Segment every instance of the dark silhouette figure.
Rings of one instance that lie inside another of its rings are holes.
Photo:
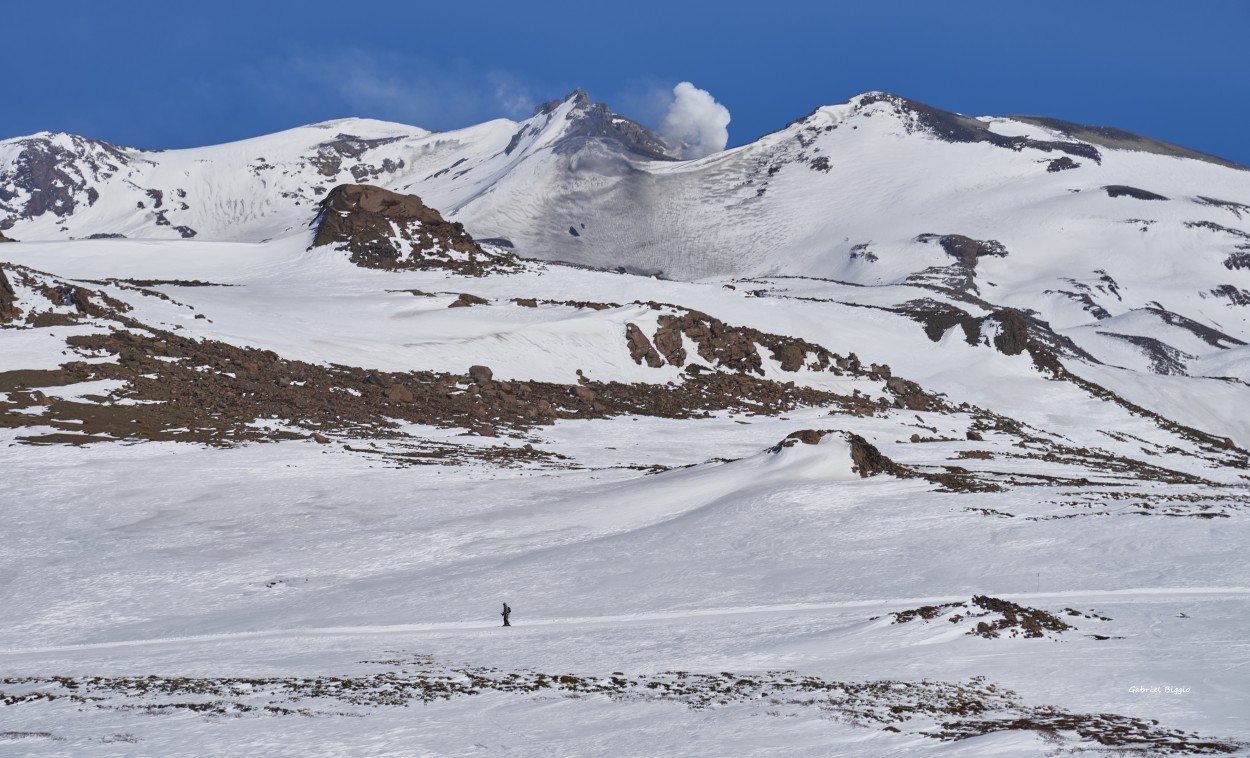
[[[512,610],[505,602],[503,605],[503,609],[501,614],[503,618],[503,626],[507,627],[511,626],[509,618]]]

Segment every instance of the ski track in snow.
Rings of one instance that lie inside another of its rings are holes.
[[[513,625],[514,629],[575,625],[613,625],[660,621],[696,620],[708,617],[778,614],[791,615],[850,609],[890,611],[967,600],[962,596],[939,596],[830,602],[681,610],[586,617],[518,619]],[[269,640],[318,636],[394,635],[427,632],[469,631],[498,628],[500,624],[492,622],[455,621],[370,626],[263,630],[28,648],[0,648],[0,656],[8,656],[172,644],[187,644],[258,639]],[[1218,601],[1229,596],[1250,596],[1250,587],[1209,587],[1205,588],[1142,588],[1100,591],[1043,592],[1023,594],[984,592],[1026,605],[1031,602],[1060,600],[1066,601],[1132,600],[1138,602],[1191,600],[1197,602]]]

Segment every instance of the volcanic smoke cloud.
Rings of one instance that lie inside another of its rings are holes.
[[[660,129],[661,136],[674,154],[684,159],[700,158],[723,150],[728,142],[727,126],[730,122],[730,112],[715,100],[710,93],[696,87],[691,82],[681,82],[673,88],[674,99],[662,121]]]

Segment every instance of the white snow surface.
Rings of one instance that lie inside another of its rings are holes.
[[[1250,173],[1196,161],[1101,147],[1102,162],[1049,174],[1055,153],[936,141],[880,107],[853,99],[743,147],[690,162],[643,161],[604,142],[559,143],[573,102],[524,122],[497,121],[448,133],[352,118],[227,145],[159,153],[109,148],[90,182],[99,198],[70,215],[17,220],[0,259],[125,301],[136,324],[275,352],[284,358],[385,370],[462,373],[482,363],[500,380],[665,382],[682,382],[681,368],[635,363],[623,335],[627,322],[653,333],[659,315],[690,307],[735,325],[802,338],[942,393],[951,412],[892,410],[864,418],[812,406],[775,416],[720,412],[686,420],[635,416],[561,421],[497,439],[462,436],[461,430],[407,425],[410,437],[447,445],[533,447],[567,456],[562,466],[475,463],[397,467],[350,440],[255,443],[223,448],[124,439],[87,445],[26,444],[33,429],[0,424],[0,693],[0,754],[20,755],[690,755],[1045,755],[1100,746],[1072,732],[1002,731],[958,741],[937,740],[938,721],[900,724],[897,733],[785,692],[699,709],[657,697],[491,690],[435,702],[364,706],[324,694],[275,700],[273,680],[296,677],[408,676],[424,665],[445,673],[477,668],[594,678],[786,672],[838,682],[956,683],[982,677],[1026,706],[1134,717],[1232,744],[1249,745],[1250,475],[1174,424],[1250,446],[1250,311],[1210,292],[1223,284],[1249,288],[1250,271],[1223,265],[1250,236],[1250,217],[1197,198],[1250,204]],[[506,237],[523,256],[594,264],[599,270],[527,261],[519,273],[478,278],[354,268],[343,253],[309,248],[314,204],[333,186],[359,179],[418,195],[480,237]],[[1066,370],[1123,398],[1116,403],[992,348],[992,333],[971,345],[957,325],[932,338],[900,306],[925,297],[983,317],[1004,306],[1029,312],[1086,354],[1063,356]],[[1067,607],[1109,618],[1075,618],[1077,630],[1049,638],[980,638],[941,619],[894,624],[890,613],[988,595],[1062,615]],[[26,697],[67,692],[52,676],[239,679],[227,714],[155,705],[222,698],[111,691],[100,701]],[[862,436],[899,464],[930,472],[957,465],[1003,483],[1001,492],[946,492],[926,479],[858,475],[845,435],[773,449],[797,429],[834,429]],[[111,327],[88,318],[75,325],[0,329],[0,373],[105,358],[78,354],[64,340]],[[974,291],[961,293],[908,277],[953,260],[922,232],[1001,241],[1009,254],[977,261]],[[883,380],[784,370],[765,355],[764,377],[842,393],[892,399]],[[1004,428],[968,440],[973,414],[962,402],[1000,414],[1069,452],[1044,458]],[[107,397],[116,384],[97,382],[41,389],[49,398]],[[222,287],[151,286],[164,300],[107,279],[212,281]],[[1074,450],[1169,471],[1167,483],[1136,468],[1098,467]],[[996,134],[1057,140],[1040,127],[994,118]],[[1121,184],[1158,192],[1167,202],[1108,196],[1100,187]],[[1150,337],[1182,354],[1164,371],[1140,341]],[[513,298],[616,304],[601,310],[560,305],[519,308]],[[150,190],[159,188],[171,226],[155,225]],[[102,149],[67,135],[36,135],[68,149]],[[488,305],[447,309],[461,292],[487,298]],[[0,167],[16,159],[22,141],[0,142]],[[41,295],[21,285],[17,305],[32,308]],[[513,606],[512,628],[498,628],[500,603]],[[350,135],[355,158],[325,147]],[[306,715],[270,715],[262,706],[277,702]],[[617,265],[670,278],[615,273]],[[299,418],[263,422],[298,430]],[[122,233],[130,239],[68,239]]]

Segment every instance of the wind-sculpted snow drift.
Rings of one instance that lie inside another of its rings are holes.
[[[1250,268],[1250,171],[1124,132],[1035,118],[971,118],[877,92],[821,109],[749,145],[682,162],[651,132],[576,91],[519,123],[503,120],[445,133],[349,118],[210,149],[150,152],[49,133],[0,143],[0,230],[19,241],[0,245],[0,466],[5,516],[0,743],[33,754],[235,754],[265,743],[268,754],[516,752],[682,754],[1044,754],[1062,749],[1214,754],[1247,749],[1250,693],[1239,665],[1249,598]],[[496,629],[501,601],[513,608],[511,627]]]

